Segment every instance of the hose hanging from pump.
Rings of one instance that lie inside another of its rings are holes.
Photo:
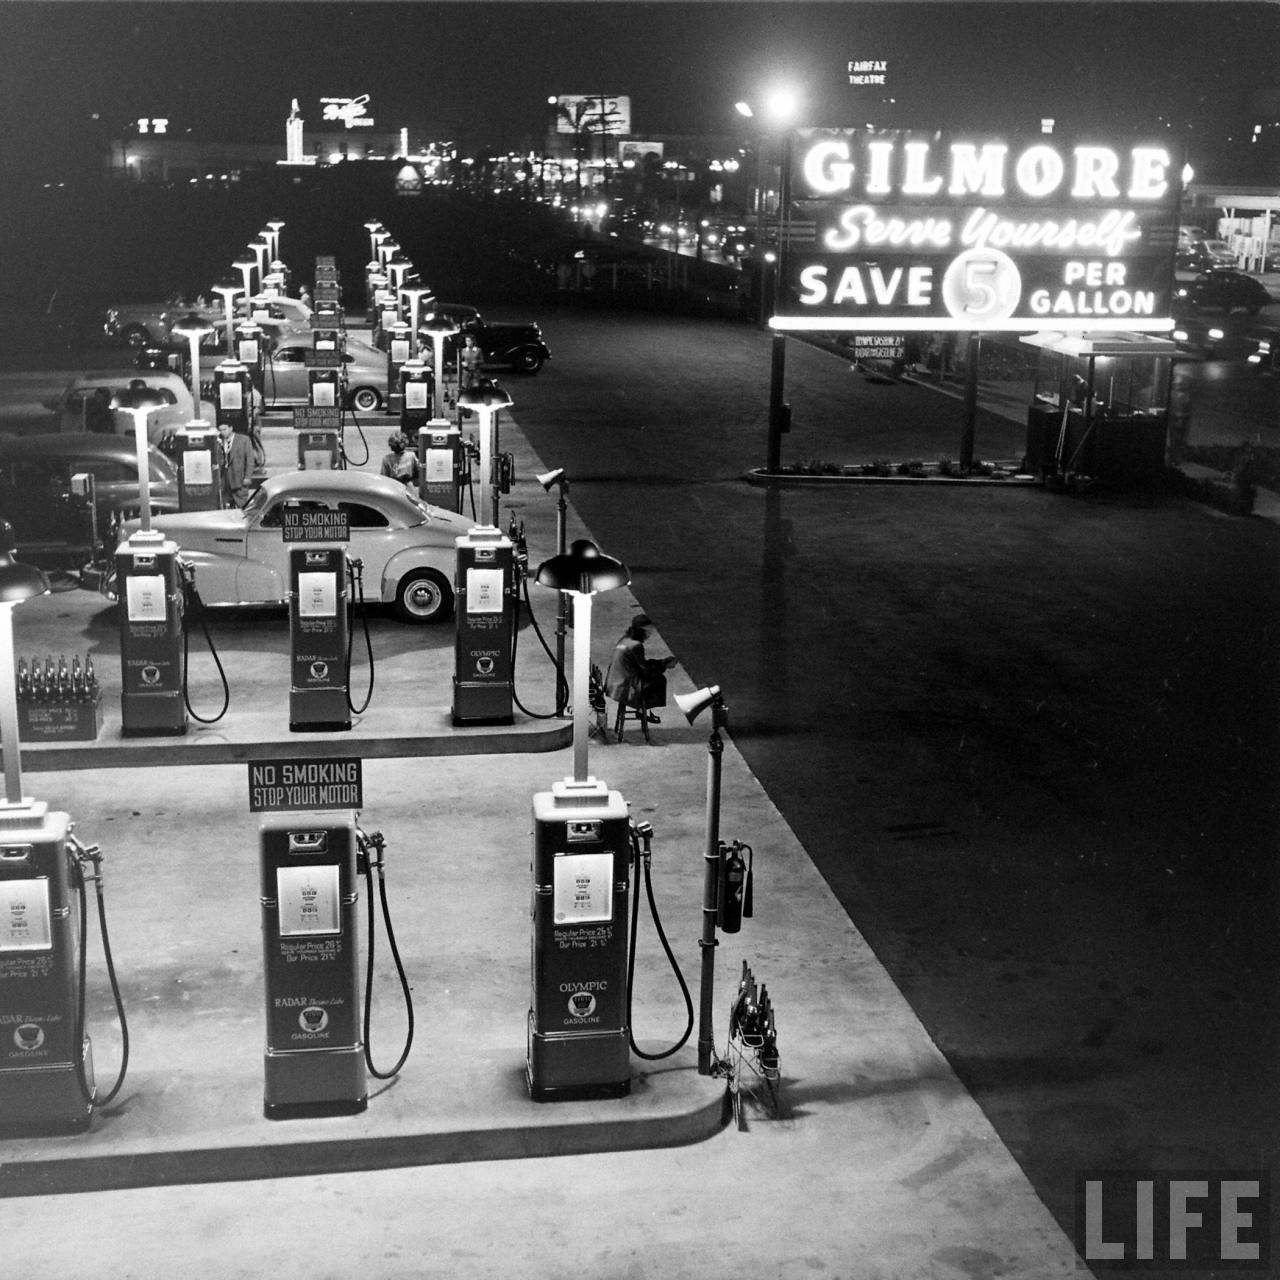
[[[229,686],[224,669],[208,629],[204,606],[195,584],[195,567],[179,558],[178,565],[181,578],[184,602],[183,635],[183,663],[182,686],[184,704],[191,717],[202,724],[214,724],[221,720],[229,708]],[[194,710],[189,695],[189,630],[185,616],[188,611],[197,615],[208,647],[217,669],[223,692],[223,703],[221,709],[211,718],[202,717]]]
[[[112,954],[106,918],[101,869],[101,855],[98,845],[85,846],[71,836],[67,853],[71,874],[78,889],[80,948],[78,970],[78,995],[74,1021],[72,1049],[78,1087],[86,1103],[91,1107],[105,1107],[117,1096],[124,1082],[128,1067],[130,1046],[128,1025]],[[105,1096],[98,1098],[95,1089],[88,1084],[81,1047],[85,1036],[85,1003],[87,987],[87,902],[84,865],[91,862],[94,871],[87,877],[94,881],[96,888],[99,928],[107,971],[121,1033],[122,1049],[121,1063],[115,1083]]]
[[[350,682],[353,639],[352,629],[349,624],[346,657],[346,699],[349,710],[356,715],[362,714],[368,707],[372,698],[375,680],[375,666],[363,590],[363,561],[357,557],[347,560],[347,572],[352,591],[358,593],[359,613],[364,635],[369,667],[369,682],[367,695],[363,703],[357,708],[352,701],[350,694]],[[349,596],[349,608],[351,603]]]
[[[632,1019],[632,1002],[638,922],[640,912],[638,899],[633,903],[628,954],[626,990],[626,1016],[631,1049],[638,1057],[650,1061],[658,1061],[674,1055],[690,1039],[695,1023],[694,1003],[686,981],[665,934],[655,902],[651,876],[651,844],[653,832],[650,823],[633,823],[629,826],[633,861],[638,868],[643,863],[643,876],[649,908],[657,933],[679,985],[686,1005],[687,1025],[679,1040],[669,1048],[659,1053],[648,1053],[641,1050],[636,1043]]]
[[[364,1056],[370,1074],[381,1081],[395,1077],[403,1066],[410,1052],[414,1035],[414,1014],[410,987],[397,945],[391,920],[386,892],[383,855],[385,839],[380,831],[367,835],[357,827],[357,844],[362,857],[366,885],[368,945],[363,1022]],[[370,1030],[375,945],[374,940],[375,923],[372,876],[375,865],[377,869],[381,908],[389,946],[393,957],[404,998],[407,1022],[407,1032],[402,1052],[392,1068],[384,1072],[375,1067],[372,1057]]]

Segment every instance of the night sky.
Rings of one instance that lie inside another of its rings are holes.
[[[318,98],[368,93],[376,125],[457,137],[467,149],[527,146],[539,134],[548,94],[601,93],[630,95],[634,133],[730,134],[743,128],[732,104],[781,79],[804,87],[805,124],[858,124],[870,113],[847,83],[845,63],[858,57],[887,59],[896,116],[881,123],[1038,129],[1040,116],[1054,116],[1063,132],[1098,129],[1146,131],[1169,119],[1175,129],[1247,128],[1253,120],[1280,120],[1280,81],[1274,70],[1280,43],[1280,7],[1268,4],[1203,3],[918,3],[890,0],[805,3],[594,0],[590,3],[403,0],[357,3],[274,0],[270,3],[176,0],[135,3],[5,0],[0,6],[0,98],[4,113],[0,161],[11,178],[40,158],[74,155],[94,112],[101,130],[115,133],[136,116],[168,116],[172,132],[204,140],[281,142],[291,97],[301,99],[309,128],[320,127]]]

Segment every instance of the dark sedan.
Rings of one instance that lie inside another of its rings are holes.
[[[108,434],[59,433],[0,438],[0,510],[15,529],[19,553],[36,561],[72,565],[100,551],[112,551],[121,521],[137,516],[140,500],[135,442],[131,436]],[[149,489],[154,512],[173,512],[178,510],[178,477],[170,460],[153,447],[149,451]],[[91,474],[94,479],[92,503],[87,494],[78,493],[73,477]]]
[[[1253,316],[1272,302],[1271,294],[1260,282],[1240,271],[1230,268],[1215,268],[1200,273],[1190,280],[1177,282],[1174,293],[1174,306],[1193,310],[1218,309],[1228,313],[1240,308]]]

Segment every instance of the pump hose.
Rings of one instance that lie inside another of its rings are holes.
[[[217,714],[210,718],[201,717],[194,709],[189,696],[188,676],[189,672],[189,628],[183,624],[183,673],[182,686],[184,703],[192,718],[203,724],[216,724],[227,712],[229,705],[229,686],[224,669],[208,629],[204,606],[192,577],[189,582],[184,579],[184,597],[188,604],[195,606],[192,611],[197,612],[206,643],[215,663],[223,689],[223,706]]]
[[[103,1108],[117,1096],[124,1082],[128,1066],[130,1047],[128,1025],[110,946],[98,853],[95,845],[87,849],[76,841],[75,846],[80,852],[79,856],[68,853],[71,869],[79,887],[79,915],[80,949],[78,972],[78,999],[74,1021],[72,1050],[78,1087],[85,1102],[91,1107]],[[119,1073],[110,1091],[99,1099],[86,1078],[82,1050],[85,1034],[85,1003],[87,984],[87,902],[83,869],[79,857],[89,857],[95,864],[94,876],[97,898],[99,926],[105,962],[121,1033],[122,1050]]]
[[[383,867],[381,836],[376,836],[371,840],[359,835],[359,842],[366,855],[364,871],[366,882],[368,945],[363,1024],[364,1051],[366,1064],[371,1075],[380,1080],[387,1080],[396,1076],[407,1059],[414,1038],[414,1014],[410,988],[395,938],[388,904]],[[404,997],[407,1022],[407,1031],[403,1050],[392,1068],[384,1072],[375,1067],[372,1057],[370,1031],[375,942],[374,937],[375,919],[373,901],[373,860],[369,855],[370,844],[377,852],[377,863],[381,908],[389,945],[395,964]]]
[[[340,422],[344,424],[348,413],[355,426],[365,450],[364,458],[353,465],[361,467],[368,463],[371,455],[369,443],[355,409],[349,406],[343,410]],[[346,462],[348,458],[345,442],[345,425],[339,432],[339,439],[342,462],[342,469],[346,469]]]
[[[522,583],[524,599],[529,611],[530,620],[534,631],[545,652],[557,670],[557,689],[567,691],[567,683],[554,655],[548,646],[534,614],[528,590],[528,580],[526,575]],[[556,713],[536,713],[525,707],[516,692],[513,678],[512,692],[513,700],[523,713],[534,719],[556,719]],[[517,624],[513,630],[511,653],[511,671],[514,677],[519,636],[518,617]]]
[[[351,700],[350,689],[351,663],[353,643],[352,629],[348,624],[348,639],[346,655],[346,699],[349,710],[356,715],[362,714],[369,706],[373,694],[375,678],[375,665],[365,606],[362,571],[358,575],[350,561],[347,566],[349,578],[355,586],[358,592],[360,618],[364,634],[369,665],[369,683],[367,695],[362,705],[357,708]]]
[[[653,894],[650,860],[647,850],[641,855],[637,837],[633,829],[631,839],[634,858],[638,862],[643,861],[645,889],[650,911],[657,933],[679,985],[686,1005],[687,1023],[682,1036],[669,1048],[659,1053],[646,1053],[639,1048],[635,1041],[632,1017],[632,1002],[639,909],[638,901],[633,907],[630,933],[627,974],[627,1024],[631,1048],[638,1057],[650,1061],[658,1061],[674,1055],[690,1039],[695,1023],[694,1004],[688,986],[663,929]]]

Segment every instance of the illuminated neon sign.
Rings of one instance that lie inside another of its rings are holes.
[[[365,113],[371,95],[365,94],[355,98],[343,97],[328,97],[320,99],[323,109],[322,118],[327,121],[341,120],[348,129],[355,127],[371,127],[375,124],[373,118]]]
[[[1057,139],[972,139],[894,130],[805,129],[791,138],[790,191],[780,309],[770,322],[777,329],[913,330],[1168,329],[1181,181],[1169,145],[1138,140],[1114,146]]]

